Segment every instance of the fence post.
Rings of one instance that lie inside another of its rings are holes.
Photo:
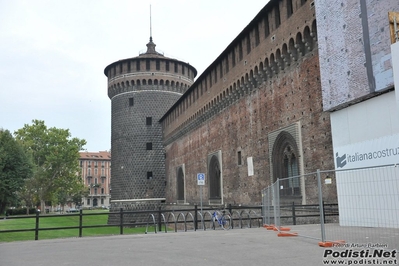
[[[324,214],[324,208],[322,192],[321,181],[320,169],[317,169],[317,173],[318,189],[319,202],[320,218],[321,230],[321,234],[322,242],[325,242],[325,233]]]
[[[196,204],[194,206],[194,212],[195,210],[194,217],[194,221],[195,219],[194,226],[194,230],[196,231],[198,228],[198,208]]]
[[[231,203],[229,203],[228,207],[229,215],[230,213],[231,223],[231,229],[234,229],[234,221],[232,217],[232,207]]]
[[[36,211],[36,215],[35,230],[35,240],[38,240],[39,228],[39,211]]]
[[[158,208],[158,231],[161,232],[162,230],[162,221],[161,217],[162,213],[162,209],[160,205]]]
[[[280,187],[279,179],[278,177],[276,181],[274,184],[274,192],[276,193],[273,193],[274,207],[274,217],[275,227],[277,227],[279,231],[280,229],[280,197],[279,193]]]
[[[83,220],[82,209],[80,209],[79,214],[79,237],[82,237],[82,228]]]
[[[123,235],[123,223],[124,225],[123,220],[123,208],[120,208],[120,234]]]
[[[295,210],[295,202],[292,202],[292,213],[293,221],[293,225],[296,225],[296,221]]]

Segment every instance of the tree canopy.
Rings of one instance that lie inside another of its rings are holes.
[[[26,153],[23,148],[13,137],[9,131],[0,129],[0,213],[4,212],[6,206],[16,203],[17,197],[17,192],[23,187],[25,180],[32,176],[32,163],[29,157]]]
[[[53,127],[48,128],[42,120],[33,120],[31,125],[25,124],[23,128],[19,129],[15,133],[16,138],[31,155],[35,169],[33,177],[34,181],[29,183],[35,187],[34,190],[41,202],[42,208],[44,208],[44,202],[57,200],[60,193],[72,196],[83,189],[82,181],[80,177],[79,158],[79,151],[83,150],[86,141],[82,139],[72,138],[68,129],[61,129]]]

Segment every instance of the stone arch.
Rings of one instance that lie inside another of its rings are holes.
[[[302,42],[303,42],[306,49],[306,52],[314,50],[313,49],[313,38],[311,36],[311,32],[309,27],[307,25],[304,29],[303,35],[303,39]]]
[[[287,45],[285,42],[282,47],[282,55],[281,55],[285,65],[288,66],[289,66],[291,62],[291,58],[289,53],[288,50],[289,50]]]
[[[158,80],[156,78],[154,81],[154,85],[158,85]]]
[[[148,85],[152,85],[153,84],[152,79],[149,79],[148,81]]]
[[[300,155],[299,151],[298,146],[295,139],[289,132],[285,131],[281,131],[276,138],[273,146],[272,153],[273,181],[274,182],[278,179],[284,179],[280,181],[280,186],[284,187],[280,191],[280,196],[291,197],[301,197],[300,183],[299,170],[299,159]]]
[[[147,85],[147,82],[144,78],[142,81],[142,85],[145,85],[143,86]]]
[[[277,74],[278,72],[278,68],[275,61],[275,57],[273,53],[270,56],[270,66],[272,73]]]
[[[295,43],[293,38],[290,38],[289,42],[288,43],[288,53],[289,53],[292,60],[296,61],[298,59],[297,50],[295,47]]]
[[[296,36],[295,45],[295,47],[298,53],[298,56],[303,55],[301,56],[305,55],[305,47],[302,40],[303,40],[302,35],[299,31]]]
[[[222,189],[221,182],[221,169],[219,160],[217,156],[216,155],[212,155],[210,159],[208,168],[209,184],[209,199],[212,200],[220,200],[221,198],[222,192],[221,187]]]
[[[310,35],[313,39],[314,43],[317,42],[317,29],[316,20],[317,19],[313,20],[311,27],[312,28],[311,31]]]
[[[282,59],[281,51],[282,50],[278,49],[276,51],[276,57],[275,59],[278,69],[283,70],[285,68],[284,63]]]

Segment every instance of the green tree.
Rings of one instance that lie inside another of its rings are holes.
[[[34,177],[31,177],[26,179],[24,184],[21,189],[17,192],[17,194],[22,203],[26,206],[27,214],[29,214],[29,209],[35,207],[36,205],[35,203],[39,202],[39,200],[37,196],[37,188],[36,181]]]
[[[68,195],[73,195],[76,191],[81,189],[83,185],[80,177],[79,158],[79,151],[82,150],[86,142],[84,139],[72,138],[68,129],[59,129],[54,127],[48,128],[42,120],[33,120],[31,125],[25,124],[23,128],[16,131],[15,136],[31,154],[35,169],[33,178],[36,182],[31,182],[36,186],[35,190],[40,201],[43,210],[46,201],[53,201],[58,197],[57,193],[61,190]]]
[[[0,213],[4,212],[7,205],[17,202],[18,198],[17,192],[23,187],[25,179],[31,177],[32,173],[32,164],[29,157],[25,152],[23,148],[13,137],[9,131],[0,129]]]

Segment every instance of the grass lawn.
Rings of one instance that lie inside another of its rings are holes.
[[[40,215],[39,228],[69,227],[74,226],[79,226],[79,215],[70,215],[62,215],[55,217],[46,217],[46,215]],[[34,229],[36,218],[12,219],[4,219],[4,217],[0,217],[0,230],[27,229]],[[106,225],[108,221],[108,210],[85,210],[82,214],[92,214],[96,213],[96,215],[83,215],[83,226],[102,225]],[[57,230],[39,230],[39,240],[46,239],[64,238],[71,237],[79,237],[79,229],[61,229]],[[0,242],[5,242],[29,240],[35,240],[35,231],[29,231],[25,232],[0,233]],[[117,225],[111,227],[83,228],[82,236],[115,235],[120,234],[120,229]],[[126,227],[123,230],[123,234],[132,234],[145,233],[145,227],[132,228]],[[154,232],[154,227],[149,228],[149,232]]]

